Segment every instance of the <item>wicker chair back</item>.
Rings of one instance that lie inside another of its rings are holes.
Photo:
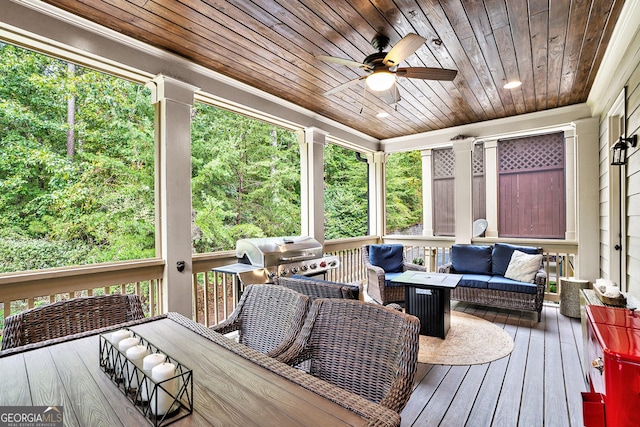
[[[400,413],[411,395],[416,370],[419,338],[419,321],[416,317],[380,305],[345,299],[316,299],[312,304],[301,332],[292,347],[279,358],[283,362],[296,366],[321,379]]]
[[[5,321],[2,343],[2,350],[21,346],[97,329],[144,318],[144,315],[140,299],[137,295],[128,295],[112,294],[110,295],[83,297],[60,301],[25,311],[8,317]]]
[[[277,357],[292,344],[303,324],[309,305],[309,298],[293,290],[280,285],[266,284],[255,284],[246,286],[237,307],[226,320],[210,328],[215,331],[224,334],[237,331],[239,342],[255,350],[272,357]]]

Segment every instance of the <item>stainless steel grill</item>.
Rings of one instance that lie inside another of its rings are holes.
[[[238,273],[243,283],[252,282],[272,282],[275,277],[288,276],[296,274],[308,276],[324,276],[326,272],[339,266],[339,258],[335,256],[324,256],[322,243],[308,236],[289,236],[285,237],[259,238],[240,239],[236,243],[236,255],[238,259],[239,269],[244,271]]]

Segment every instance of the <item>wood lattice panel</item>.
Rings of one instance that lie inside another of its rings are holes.
[[[499,140],[498,144],[499,162],[499,169],[500,173],[507,172],[512,172],[564,168],[564,132],[556,132],[556,133],[527,137],[517,138],[505,140]]]

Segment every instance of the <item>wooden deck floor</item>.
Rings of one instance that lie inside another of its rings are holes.
[[[514,351],[508,356],[487,364],[467,366],[453,366],[418,364],[414,391],[402,414],[402,426],[471,426],[475,427],[544,426],[582,426],[582,405],[580,392],[586,390],[582,368],[583,346],[580,320],[566,317],[560,313],[557,306],[545,305],[542,314],[542,321],[538,323],[534,313],[494,309],[458,302],[454,308],[486,319],[504,328],[514,339]]]

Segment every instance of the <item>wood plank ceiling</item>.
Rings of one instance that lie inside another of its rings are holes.
[[[290,0],[45,0],[50,4],[157,47],[173,52],[208,68],[330,118],[379,139],[384,139],[580,103],[586,100],[624,0],[366,0],[344,1]],[[453,82],[397,78],[401,101],[390,105],[369,91],[363,102],[364,82],[332,95],[324,95],[327,90],[365,74],[362,69],[319,61],[315,55],[328,55],[362,62],[366,56],[376,52],[370,43],[377,33],[388,35],[391,48],[406,34],[416,33],[427,39],[426,43],[402,63],[401,67],[440,67],[459,70]],[[503,84],[518,79],[524,84],[516,89],[504,89]],[[381,110],[390,114],[387,118],[375,117]]]

